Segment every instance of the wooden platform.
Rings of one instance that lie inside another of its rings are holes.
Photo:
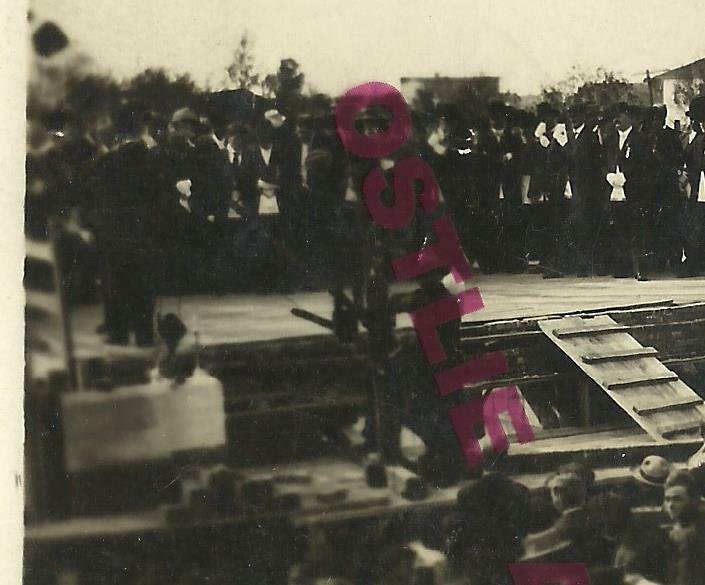
[[[606,277],[582,279],[571,277],[558,280],[545,280],[535,275],[482,275],[474,279],[481,292],[485,305],[484,309],[464,318],[468,322],[522,318],[580,310],[610,307],[669,299],[677,303],[705,301],[705,278],[681,279],[667,278],[644,282]],[[202,345],[233,344],[306,336],[328,334],[325,329],[291,315],[291,308],[304,309],[329,318],[332,312],[331,296],[323,292],[303,292],[290,295],[244,295],[198,296],[161,299],[158,308],[162,313],[175,312],[190,330],[195,327],[200,331]],[[95,333],[95,328],[102,322],[102,309],[98,306],[80,308],[71,316],[78,357],[125,355],[141,356],[150,355],[150,351],[132,347],[128,348],[106,345],[103,337]],[[407,315],[399,315],[398,327],[407,327],[411,325]],[[395,286],[393,290],[406,290]]]

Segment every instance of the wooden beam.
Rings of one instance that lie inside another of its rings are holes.
[[[680,380],[677,374],[671,372],[663,375],[649,378],[642,378],[630,380],[615,382],[606,385],[608,390],[616,390],[638,386],[644,386],[662,384]]]
[[[686,408],[703,404],[703,398],[698,398],[692,399],[649,407],[640,408],[634,405],[633,410],[639,415],[646,415],[653,414]]]
[[[639,348],[618,350],[603,354],[588,354],[581,356],[582,361],[586,363],[597,363],[607,361],[617,361],[648,357],[658,357],[658,350],[652,347]]]
[[[698,431],[701,429],[702,421],[691,421],[693,422],[674,424],[659,428],[659,433],[665,438],[678,434],[693,434],[694,431]]]
[[[598,335],[609,334],[623,332],[628,332],[629,327],[624,325],[589,325],[581,327],[573,328],[556,329],[552,332],[556,337],[561,338]]]

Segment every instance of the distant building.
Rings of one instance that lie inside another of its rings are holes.
[[[682,126],[686,121],[686,112],[691,99],[696,96],[705,94],[705,57],[693,62],[662,73],[652,78],[651,85],[654,96],[654,103],[666,104],[668,110],[667,123],[673,127],[678,120]]]
[[[468,99],[484,102],[498,98],[500,77],[488,76],[464,77],[446,77],[437,76],[433,77],[402,77],[400,91],[408,103],[413,104],[421,95],[437,104],[445,104],[458,103]]]

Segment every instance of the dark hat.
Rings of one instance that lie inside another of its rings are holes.
[[[587,115],[587,105],[582,102],[576,102],[569,107],[568,112],[570,117],[577,116],[583,116]]]
[[[537,123],[536,115],[532,112],[523,110],[519,110],[517,113],[518,117],[519,117],[521,126],[527,128],[531,128],[532,132]]]
[[[493,101],[488,104],[487,109],[488,113],[491,118],[496,119],[506,116],[508,112],[508,107],[503,102],[499,101]]]
[[[612,113],[616,116],[620,114],[629,114],[629,105],[625,102],[617,102],[611,109]]]
[[[653,106],[645,110],[644,115],[644,121],[646,124],[650,124],[657,120],[661,121],[665,120],[667,114],[667,110],[665,105],[661,106]]]
[[[522,116],[522,111],[515,108],[511,106],[507,106],[506,116],[508,124],[516,126],[521,124]]]
[[[69,122],[71,117],[70,112],[65,109],[57,109],[43,114],[41,118],[42,123],[49,132],[58,132],[63,130]]]
[[[559,113],[559,111],[548,103],[543,101],[536,106],[536,113],[539,118],[556,117]]]
[[[53,22],[44,22],[35,32],[32,37],[34,48],[37,54],[43,57],[49,57],[62,50],[68,45],[68,39],[64,32]]]
[[[625,114],[632,119],[638,119],[642,114],[642,110],[639,106],[626,103],[627,102],[620,102],[615,106],[614,113],[615,117],[621,114]]]
[[[645,113],[645,109],[640,106],[636,105],[628,105],[628,114],[632,119],[637,120],[643,117]]]
[[[133,136],[138,134],[142,125],[141,121],[143,118],[140,112],[136,111],[133,105],[125,103],[120,106],[115,115],[114,123],[117,134],[125,136]]]
[[[703,122],[705,121],[705,96],[699,96],[692,99],[690,103],[689,110],[686,114],[694,121]]]
[[[618,104],[609,104],[611,105],[601,108],[597,113],[597,120],[599,124],[607,123],[611,123],[617,115],[618,109]]]

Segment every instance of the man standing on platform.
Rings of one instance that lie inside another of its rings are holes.
[[[643,265],[645,252],[646,212],[649,206],[647,185],[649,153],[647,140],[635,126],[639,116],[639,108],[622,103],[617,106],[615,122],[617,133],[607,144],[607,171],[606,180],[612,188],[610,195],[610,209],[612,217],[612,262],[613,276],[619,278],[632,276],[639,281],[647,280]]]
[[[685,156],[687,207],[685,223],[686,227],[686,244],[685,249],[686,261],[685,276],[696,276],[705,269],[705,96],[693,98],[688,115],[691,120],[691,129],[685,140]]]
[[[522,256],[522,235],[520,177],[520,171],[521,159],[524,148],[519,119],[520,112],[510,107],[505,107],[505,122],[499,133],[499,149],[500,161],[498,195],[499,203],[499,225],[500,233],[499,237],[500,269],[511,272],[521,272],[524,268],[524,262]]]
[[[550,198],[549,151],[553,129],[558,112],[547,103],[542,103],[537,106],[537,123],[533,136],[526,148],[522,161],[522,169],[521,186],[522,202],[527,210],[526,255],[529,262],[534,261],[544,262],[549,250],[548,233],[546,229],[547,219],[547,202]]]
[[[115,148],[103,157],[97,168],[95,191],[101,199],[98,207],[100,214],[98,226],[105,244],[104,255],[100,260],[106,267],[107,285],[105,293],[108,343],[128,345],[130,332],[134,332],[138,346],[150,346],[153,342],[153,317],[155,294],[154,270],[156,249],[154,243],[155,221],[158,216],[159,184],[155,179],[155,167],[151,153],[140,137],[143,130],[131,106],[127,104],[119,110],[115,123],[117,139]]]
[[[654,198],[653,213],[653,237],[650,242],[654,258],[659,268],[664,268],[668,265],[673,272],[677,271],[680,266],[683,244],[678,234],[679,220],[679,205],[680,199],[678,183],[678,171],[683,167],[683,149],[678,132],[666,125],[666,106],[650,108],[647,117],[648,126],[644,130],[649,133],[653,164],[653,182],[652,189]]]
[[[570,221],[574,242],[575,264],[578,277],[588,276],[592,272],[597,242],[597,238],[602,211],[598,183],[598,170],[600,145],[597,135],[587,123],[587,109],[585,104],[576,103],[569,110],[569,117],[572,127],[569,133],[569,174],[566,189],[570,189],[572,195]]]

